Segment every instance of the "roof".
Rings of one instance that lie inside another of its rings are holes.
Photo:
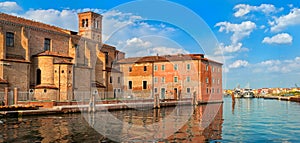
[[[63,59],[64,60],[60,60],[53,63],[55,64],[67,64],[72,65],[73,63],[67,60]]]
[[[8,81],[4,79],[0,78],[0,84],[8,84]]]
[[[63,29],[58,27],[47,24],[46,24],[39,22],[31,20],[26,19],[24,18],[11,15],[3,13],[0,12],[0,20],[7,21],[19,24],[23,24],[25,25],[34,27],[43,29],[57,32],[66,34],[70,34],[72,32],[69,30]]]
[[[161,62],[176,61],[193,60],[199,60],[203,58],[205,56],[202,54],[180,54],[176,55],[172,55],[154,56],[137,57],[129,58],[122,59],[116,62],[122,64],[127,63],[137,63],[154,62]]]
[[[59,89],[54,85],[39,85],[35,86],[35,89],[44,89],[42,88],[49,89]]]
[[[92,87],[103,88],[105,88],[104,84],[97,81],[93,82],[92,83]]]
[[[38,57],[41,56],[49,56],[58,57],[65,58],[74,59],[68,55],[64,54],[56,53],[58,52],[48,51],[42,51],[44,52],[35,55],[33,55]]]
[[[207,62],[219,64],[224,65],[221,63],[207,58],[203,58],[202,60],[209,61]]]
[[[107,68],[103,71],[113,72],[118,73],[122,73],[122,72],[114,68],[106,67]]]

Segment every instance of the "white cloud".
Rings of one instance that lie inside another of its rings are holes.
[[[126,47],[129,47],[127,46],[131,47],[146,48],[148,48],[152,46],[152,43],[148,41],[144,41],[141,39],[135,37],[131,39],[128,39],[126,42]]]
[[[16,12],[22,10],[22,8],[15,2],[5,1],[7,2],[0,2],[0,13],[1,11],[4,12]]]
[[[281,11],[284,9],[282,8],[277,9],[274,5],[270,4],[262,4],[259,6],[253,6],[246,4],[239,4],[237,5],[232,9],[237,10],[234,14],[235,17],[241,17],[248,14],[253,11],[260,12],[264,13],[264,14],[268,15],[272,13],[277,13],[275,12]]]
[[[247,51],[250,49],[246,48],[241,47],[244,45],[241,43],[234,44],[228,45],[224,45],[224,43],[220,43],[219,47],[215,49],[217,50],[213,53],[216,55],[220,55],[222,54],[233,53],[243,51]]]
[[[61,11],[53,9],[46,9],[48,10],[38,9],[39,10],[30,9],[30,10],[21,15],[20,16],[37,21],[53,25],[64,28],[65,29],[71,29],[69,30],[77,31],[78,27],[77,16],[77,11],[73,10],[63,10]]]
[[[281,63],[279,60],[266,60],[268,61],[264,61],[258,64],[265,66],[270,66],[277,65]]]
[[[300,57],[295,57],[294,59],[286,60],[269,60],[263,61],[259,63],[255,64],[251,67],[255,73],[285,73],[283,74],[290,73],[300,73]]]
[[[261,25],[260,28],[261,29],[265,29],[267,27],[265,25]]]
[[[292,43],[293,39],[293,37],[286,33],[282,33],[278,34],[272,37],[265,37],[262,42],[262,43],[273,44],[288,44]]]
[[[246,67],[249,65],[248,61],[242,60],[238,60],[234,62],[227,67],[231,68],[235,68]]]
[[[272,32],[276,32],[284,30],[286,27],[295,25],[299,25],[300,23],[300,9],[295,8],[291,10],[289,14],[283,16],[277,17],[279,18],[275,17],[274,20],[275,21],[269,21],[269,25],[272,26],[271,29]]]
[[[134,37],[134,38],[126,40],[125,42],[120,41],[117,47],[121,48],[120,50],[124,52],[125,52],[127,57],[131,57],[144,56],[155,55],[159,54],[160,55],[165,55],[176,54],[187,53],[189,52],[179,47],[175,47],[159,46],[160,45],[156,43],[158,41],[154,40],[145,40],[140,38]]]
[[[245,21],[239,24],[233,24],[229,22],[220,22],[215,25],[216,26],[220,27],[219,32],[227,31],[226,32],[226,33],[233,32],[233,35],[231,36],[231,40],[233,44],[237,44],[239,41],[245,37],[250,35],[252,31],[256,28],[256,24],[250,21]]]
[[[119,30],[124,30],[121,28],[123,28],[130,25],[134,24],[136,21],[141,20],[142,20],[142,17],[135,15],[131,13],[125,13],[115,10],[110,10],[112,11],[108,11],[104,13],[103,14],[103,39],[104,41],[108,39],[111,34],[113,34]]]

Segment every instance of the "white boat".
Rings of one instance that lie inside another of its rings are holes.
[[[237,98],[241,98],[242,96],[242,91],[238,88],[237,87],[234,91],[234,97]]]
[[[242,97],[243,96],[245,98],[253,98],[254,97],[254,93],[252,89],[250,88],[247,88],[243,89]]]

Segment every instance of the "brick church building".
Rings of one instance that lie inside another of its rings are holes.
[[[21,92],[27,92],[31,90],[34,94],[34,100],[51,100],[60,101],[73,100],[77,97],[89,96],[91,92],[97,90],[102,98],[112,98],[113,94],[108,94],[112,90],[107,81],[112,71],[111,64],[114,60],[124,58],[125,54],[115,49],[115,47],[102,43],[102,16],[92,12],[84,12],[78,14],[79,32],[76,32],[18,17],[0,13],[0,93],[6,89],[11,90],[16,87]]]

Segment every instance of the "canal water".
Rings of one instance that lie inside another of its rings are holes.
[[[233,103],[230,98],[224,97],[224,104],[211,104],[194,107],[188,106],[180,106],[169,108],[163,108],[158,110],[146,109],[127,110],[125,111],[98,112],[94,114],[83,113],[81,114],[73,114],[37,116],[18,118],[0,118],[0,142],[96,142],[300,142],[300,103],[284,101],[257,99],[259,98],[249,99],[237,99]]]

